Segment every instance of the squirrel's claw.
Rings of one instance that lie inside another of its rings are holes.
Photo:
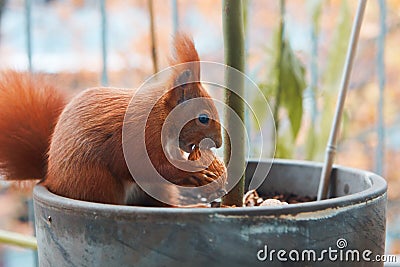
[[[205,169],[205,170],[202,171],[202,175],[203,174],[205,179],[210,180],[209,182],[211,182],[216,179],[219,178],[217,177],[219,176],[214,173],[210,171]]]

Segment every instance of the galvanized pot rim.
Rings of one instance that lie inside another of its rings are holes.
[[[354,194],[318,201],[280,206],[252,207],[220,208],[171,208],[149,207],[127,206],[105,204],[89,202],[66,198],[54,194],[48,191],[45,187],[38,185],[34,187],[34,201],[41,203],[50,207],[63,210],[67,212],[70,211],[92,214],[107,214],[107,216],[124,217],[134,214],[138,214],[156,216],[161,215],[165,216],[202,215],[211,216],[216,215],[227,216],[248,215],[246,216],[294,215],[305,212],[313,212],[328,209],[337,209],[362,203],[366,203],[371,200],[384,196],[386,194],[387,186],[385,179],[371,172],[340,166],[334,166],[334,169],[356,174],[364,177],[371,182],[371,187],[363,191]],[[310,167],[322,167],[320,163],[292,160],[283,160],[279,159],[272,162],[276,164],[298,165]],[[270,160],[258,161],[270,164]]]

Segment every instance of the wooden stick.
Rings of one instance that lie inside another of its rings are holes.
[[[337,139],[340,126],[345,101],[346,97],[355,55],[360,31],[367,0],[359,0],[356,16],[354,21],[347,53],[338,99],[338,100],[328,143],[326,150],[325,160],[321,174],[319,187],[318,191],[317,200],[321,200],[326,198],[328,192],[333,162],[336,151]]]

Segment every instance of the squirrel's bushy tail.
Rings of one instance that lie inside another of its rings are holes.
[[[52,85],[47,82],[45,78],[39,75],[34,75],[12,71],[0,72],[0,174],[4,176],[7,180],[41,179],[45,177],[47,166],[47,153],[49,146],[51,137],[59,116],[66,103],[66,97]]]

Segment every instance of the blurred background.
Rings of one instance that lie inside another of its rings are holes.
[[[133,88],[137,87],[156,70],[167,67],[171,41],[175,32],[180,29],[193,35],[201,60],[223,62],[222,3],[218,0],[54,0],[0,0],[0,70],[11,69],[44,73],[56,81],[61,89],[73,94],[86,88],[104,85]],[[271,105],[277,125],[277,148],[275,157],[322,161],[332,119],[350,32],[357,1],[343,0],[275,0],[271,1],[255,0],[244,0],[247,61],[246,72],[262,90]],[[359,45],[347,100],[336,162],[342,165],[373,171],[383,176],[388,182],[388,197],[387,254],[400,254],[400,173],[397,169],[400,159],[400,87],[400,0],[369,0],[360,36]],[[25,183],[23,192],[12,184],[0,181],[0,229],[33,235],[33,227],[29,220],[31,185]],[[34,255],[32,251],[0,245],[0,266],[33,266]],[[272,151],[257,151],[257,144],[260,140],[254,139],[250,148],[250,156],[261,152],[264,157],[273,157]],[[248,125],[249,131],[255,131],[250,118]],[[284,89],[286,97],[278,97]],[[262,140],[267,143],[272,140]]]

